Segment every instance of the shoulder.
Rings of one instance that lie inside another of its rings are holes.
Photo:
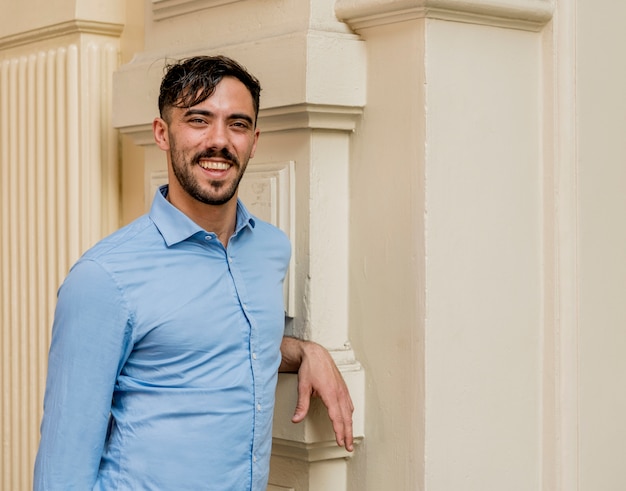
[[[254,224],[254,234],[257,239],[267,242],[271,242],[278,246],[290,247],[290,240],[284,231],[270,223],[253,216]]]
[[[139,262],[157,248],[163,248],[163,241],[154,224],[148,216],[144,215],[99,241],[84,253],[72,267],[69,273],[73,273],[77,269],[84,269],[85,263],[89,263],[111,276],[115,276],[119,273],[132,270],[133,264]]]
[[[135,275],[142,267],[146,269],[146,256],[150,256],[150,251],[158,247],[158,232],[149,217],[146,215],[139,218],[102,239],[85,252],[72,266],[61,286],[59,292],[63,290],[77,292],[98,292],[102,295],[112,297],[120,294],[130,275]]]
[[[119,253],[123,253],[137,248],[145,247],[145,243],[154,240],[155,232],[158,233],[151,219],[147,215],[143,215],[127,225],[121,228],[99,241],[84,253],[80,260],[90,260],[98,262],[107,258],[107,256]]]
[[[260,234],[265,235],[273,239],[281,241],[286,240],[288,241],[288,237],[284,231],[276,226],[266,221],[262,220],[255,216],[251,216],[254,221],[254,230]]]
[[[247,228],[250,233],[245,235],[249,237],[258,245],[270,245],[274,247],[285,248],[290,252],[290,242],[288,237],[284,231],[271,223],[260,218],[249,211],[242,201],[238,200],[237,217],[237,229],[240,230]]]

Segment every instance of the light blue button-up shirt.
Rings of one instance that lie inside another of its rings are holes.
[[[50,490],[265,491],[268,477],[274,397],[284,325],[283,284],[291,248],[285,235],[273,226],[252,217],[238,202],[236,230],[226,249],[212,232],[204,230],[165,200],[166,186],[156,196],[149,215],[143,216],[97,244],[75,264],[59,291],[52,334],[40,445],[35,467],[35,490]]]

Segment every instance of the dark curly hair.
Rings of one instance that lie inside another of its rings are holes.
[[[252,97],[255,114],[255,122],[258,115],[261,88],[258,79],[252,75],[241,65],[235,61],[225,56],[197,56],[166,64],[165,68],[166,72],[161,83],[158,102],[160,115],[163,119],[168,107],[187,108],[200,103],[212,95],[216,87],[223,78],[227,76],[235,77],[246,86]]]

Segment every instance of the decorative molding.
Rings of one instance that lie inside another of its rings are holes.
[[[330,353],[337,366],[342,373],[347,372],[354,371],[358,371],[362,369],[361,365],[356,358],[355,354],[349,342],[345,342],[344,349],[334,349],[330,351]]]
[[[297,129],[319,129],[349,131],[354,131],[358,120],[362,113],[362,107],[311,104],[298,104],[287,106],[277,107],[261,110],[259,114],[259,126],[264,133]]]
[[[302,461],[307,463],[338,459],[348,459],[352,457],[354,453],[349,452],[342,447],[339,447],[335,441],[327,441],[311,443],[306,443],[298,441],[277,438],[273,438],[272,443],[272,456],[288,458]],[[355,437],[354,442],[355,446],[361,443],[363,437]]]
[[[36,42],[45,41],[55,38],[77,34],[93,34],[114,37],[119,37],[123,30],[124,26],[120,24],[93,21],[75,20],[66,22],[40,28],[0,38],[0,50],[4,50]]]
[[[155,144],[154,136],[151,122],[144,124],[117,127],[120,133],[128,136],[133,140],[134,144],[141,146],[146,146]]]
[[[292,242],[292,247],[295,247],[295,189],[294,182],[295,176],[294,161],[273,163],[249,163],[239,187],[239,196],[254,215],[282,230]],[[295,287],[296,279],[295,254],[292,254],[289,269],[285,278],[283,289],[286,315],[291,318],[295,317]]]
[[[152,8],[155,22],[181,15],[192,13],[200,10],[204,10],[228,4],[237,2],[242,0],[152,0],[153,7]]]
[[[429,18],[534,31],[539,31],[552,18],[555,0],[367,0],[337,0],[336,9],[337,17],[347,23],[356,31],[367,28],[410,20]]]

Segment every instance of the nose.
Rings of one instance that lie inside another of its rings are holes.
[[[228,147],[228,142],[227,127],[226,123],[222,122],[215,122],[210,128],[207,136],[208,144],[209,148],[220,150]]]

